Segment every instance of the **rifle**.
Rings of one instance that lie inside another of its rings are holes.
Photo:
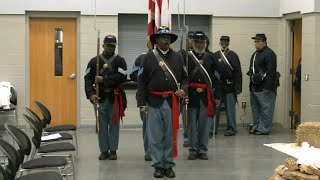
[[[100,30],[98,30],[97,33],[97,54],[96,71],[96,76],[99,76],[99,71],[100,67],[99,63],[100,57],[99,59],[100,53]],[[99,103],[96,103],[94,106],[96,118],[96,133],[100,132],[99,131]],[[96,82],[95,87],[96,92],[96,96],[99,97],[99,84],[100,83]]]
[[[185,64],[186,62],[187,76],[188,74],[188,70],[189,54],[189,39],[188,35],[189,27],[187,26],[185,21],[186,19],[185,14],[186,16],[185,9],[185,0],[184,1],[184,26],[186,30],[186,56],[185,54],[186,58],[186,60]],[[185,117],[184,115],[185,126],[188,127],[188,102],[189,104],[188,94],[186,94],[185,99]]]
[[[184,114],[185,112],[184,116],[185,118],[183,119],[185,123],[185,126],[188,127],[188,104],[189,102],[188,95],[187,93],[184,99],[185,101],[185,110]],[[189,54],[189,42],[188,35],[186,35],[186,56],[185,54],[186,58],[186,63],[185,61],[186,65],[187,73],[188,75],[188,70]]]

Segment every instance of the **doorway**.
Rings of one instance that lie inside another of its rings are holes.
[[[77,93],[76,89],[77,85],[76,77],[77,63],[77,18],[29,18],[29,36],[30,58],[30,105],[32,110],[39,112],[34,105],[35,100],[39,101],[45,105],[50,110],[52,118],[51,125],[72,124],[77,126]]]
[[[301,60],[302,62],[301,56],[302,36],[302,19],[297,19],[292,21],[292,33],[293,43],[292,48],[293,46],[292,57],[291,77],[292,79],[292,105],[290,113],[291,119],[291,128],[294,129],[300,124],[301,114]]]

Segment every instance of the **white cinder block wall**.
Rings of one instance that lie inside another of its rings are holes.
[[[26,82],[26,67],[25,56],[26,56],[25,52],[26,48],[25,27],[25,15],[0,15],[0,25],[1,29],[0,38],[1,39],[0,44],[0,81],[9,81],[18,91],[18,112],[21,112],[21,108],[25,108],[25,97],[30,95],[25,93]],[[18,113],[20,118],[21,113]]]
[[[267,37],[268,46],[277,54],[278,66],[278,70],[284,75],[284,63],[280,63],[284,61],[283,54],[280,48],[280,40],[284,37],[280,33],[281,22],[281,18],[258,18],[216,17],[212,17],[212,24],[211,45],[213,53],[214,52],[220,49],[219,40],[221,35],[226,35],[230,36],[230,49],[236,52],[240,58],[242,70],[243,78],[242,93],[238,97],[239,105],[236,106],[236,115],[237,123],[241,124],[240,116],[244,115],[244,112],[241,108],[241,102],[246,101],[247,103],[246,116],[242,117],[246,124],[252,122],[252,117],[250,101],[249,84],[249,78],[246,74],[249,68],[250,62],[250,58],[254,51],[255,51],[254,42],[251,38],[257,33],[265,33]],[[281,85],[278,89],[278,94],[277,98],[274,118],[273,122],[282,125],[284,120],[285,120],[283,106],[284,108],[284,100],[285,96],[282,95],[283,89],[285,89],[284,83],[280,82]],[[221,124],[222,123],[226,123],[226,120],[222,120]],[[280,81],[284,81],[283,77]]]
[[[96,56],[97,48],[97,33],[94,29],[94,16],[81,16],[80,21],[80,70],[79,74],[81,74],[80,81],[80,95],[80,125],[93,125],[95,122],[94,110],[92,105],[86,97],[84,87],[84,75],[87,65],[89,61],[92,57]],[[102,43],[105,36],[109,34],[115,35],[117,38],[118,34],[118,16],[97,16],[96,23],[97,21],[96,29],[100,30],[100,45],[101,43],[100,54],[103,50],[102,47]]]

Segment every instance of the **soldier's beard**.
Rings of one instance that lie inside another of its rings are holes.
[[[205,48],[202,49],[194,48],[194,51],[198,54],[203,54],[205,52]]]

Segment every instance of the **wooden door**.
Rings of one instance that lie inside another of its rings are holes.
[[[76,19],[66,19],[62,18],[58,19],[54,18],[30,18],[29,24],[30,56],[30,104],[32,109],[39,113],[40,113],[34,105],[34,101],[37,100],[43,103],[50,111],[52,116],[52,120],[50,125],[71,124],[77,125],[76,100],[76,82],[77,58],[77,23]],[[59,43],[57,40],[59,37]]]
[[[296,19],[298,20],[294,20],[293,33],[293,53],[292,70],[293,68],[292,79],[293,86],[292,95],[292,119],[293,123],[292,123],[294,127],[291,128],[294,128],[300,124],[301,106],[301,93],[300,91],[296,91],[296,89],[294,86],[294,82],[296,79],[296,74],[298,65],[300,62],[301,57],[302,35],[302,20],[300,19]]]

